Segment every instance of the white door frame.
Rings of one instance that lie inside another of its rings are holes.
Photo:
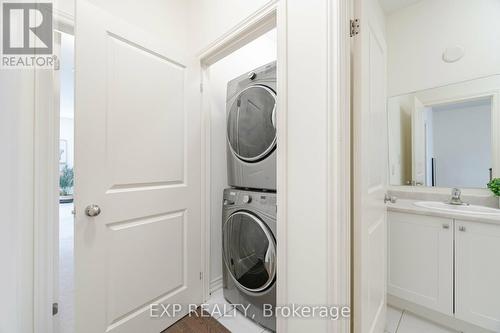
[[[202,186],[203,190],[202,199],[202,242],[205,253],[203,260],[204,264],[203,271],[204,299],[207,300],[210,296],[210,273],[211,231],[210,225],[211,209],[211,144],[211,120],[210,89],[208,73],[211,65],[274,28],[277,27],[277,1],[273,1],[237,25],[198,54],[200,68],[201,90],[202,134],[202,157],[204,173],[203,172]],[[277,64],[281,62],[279,53]],[[278,103],[280,103],[279,96],[278,94]],[[282,39],[278,38],[278,43]],[[279,125],[279,118],[277,122]]]
[[[279,92],[277,96],[277,106],[280,111],[277,115],[277,140],[279,148],[277,152],[277,232],[276,236],[277,242],[277,304],[286,304],[286,274],[279,274],[286,271],[286,223],[282,223],[286,220],[286,182],[285,172],[286,150],[286,104],[287,100],[286,83],[286,39],[281,37],[286,36],[283,16],[286,15],[277,1],[272,1],[265,6],[234,27],[200,53],[199,57],[201,69],[202,99],[202,124],[205,143],[202,147],[202,159],[205,164],[203,200],[204,210],[202,217],[202,232],[205,236],[203,241],[205,250],[204,266],[204,291],[205,299],[209,298],[210,282],[210,244],[211,240],[210,229],[211,190],[210,163],[210,144],[211,140],[210,125],[210,114],[209,83],[208,72],[211,65],[272,29],[276,27],[277,31],[277,84]],[[286,332],[286,322],[277,318],[277,332]]]
[[[36,70],[35,76],[34,164],[34,222],[33,227],[34,239],[34,296],[33,300],[34,333],[57,333],[58,329],[54,326],[55,318],[52,314],[52,303],[56,301],[57,291],[57,281],[55,277],[58,272],[58,246],[56,246],[59,224],[59,202],[58,179],[59,157],[59,108],[54,107],[60,102],[55,100],[54,91],[59,87],[52,87],[54,77],[59,75],[59,72],[52,70]],[[74,17],[55,8],[53,14],[55,30],[74,35]]]
[[[208,75],[209,67],[221,59],[270,30],[276,26],[276,3],[273,1],[270,5],[255,13],[250,17],[236,26],[201,52],[198,56],[200,68],[200,79],[202,123],[202,158],[204,171],[202,181],[203,194],[202,195],[202,243],[205,250],[203,271],[204,273],[204,297],[206,301],[210,297],[210,239],[211,235],[210,231],[211,197],[211,170],[210,166],[211,154],[210,144],[211,140],[210,126],[211,122],[211,109],[209,100],[210,90]]]
[[[329,56],[329,106],[331,117],[329,124],[329,146],[330,160],[328,189],[330,206],[328,212],[328,245],[331,258],[328,262],[329,283],[328,294],[328,304],[345,305],[351,307],[351,316],[349,320],[329,321],[328,332],[348,333],[352,331],[353,302],[351,289],[352,283],[352,212],[351,193],[352,189],[351,176],[352,169],[351,114],[351,39],[350,35],[353,0],[330,1],[329,15],[330,19],[328,52]]]

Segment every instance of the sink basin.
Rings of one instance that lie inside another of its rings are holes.
[[[426,208],[433,209],[455,213],[463,214],[480,215],[486,215],[491,216],[498,215],[500,218],[500,209],[497,209],[483,206],[473,205],[454,205],[443,202],[429,201],[421,201],[413,203],[417,206]]]

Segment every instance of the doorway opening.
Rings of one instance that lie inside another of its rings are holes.
[[[74,333],[74,327],[74,222],[73,189],[74,179],[73,175],[74,161],[74,36],[66,33],[58,32],[56,36],[57,49],[59,50],[59,69],[55,81],[59,83],[56,87],[58,94],[56,101],[56,107],[58,101],[59,111],[59,205],[58,242],[57,283],[56,289],[58,293],[58,313],[59,333]]]
[[[276,144],[277,124],[276,116],[280,111],[276,106],[280,93],[277,89],[277,49],[278,39],[274,13],[270,13],[269,17],[257,27],[252,27],[243,37],[239,34],[237,43],[221,43],[213,56],[210,51],[201,58],[203,78],[203,112],[207,118],[205,157],[206,168],[205,235],[206,239],[205,276],[209,277],[205,283],[205,299],[208,304],[229,310],[215,319],[232,331],[239,331],[244,327],[257,330],[264,328],[276,330],[276,322],[265,318],[258,312],[260,302],[276,304],[277,229],[276,183],[277,179],[276,157],[278,148]],[[234,311],[230,303],[248,304],[247,295],[250,290],[261,290],[255,300],[246,317],[238,311]],[[268,215],[261,213],[268,207]]]
[[[450,188],[456,187],[463,188],[482,188],[492,179],[492,134],[491,127],[492,103],[491,96],[481,98],[429,106],[425,113],[426,186],[430,186]]]

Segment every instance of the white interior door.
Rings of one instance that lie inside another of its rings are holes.
[[[193,69],[194,63],[169,47],[167,40],[159,40],[84,0],[78,0],[76,11],[76,37],[75,194],[76,226],[75,230],[76,324],[77,333],[123,332],[132,333],[160,332],[187,312],[187,306],[176,317],[150,318],[150,304],[197,303],[202,302],[200,212],[201,205],[200,134],[200,117],[196,107],[191,107],[194,91],[188,89],[187,76]],[[92,217],[86,216],[85,209],[90,204],[97,204],[101,210],[99,215]]]
[[[419,185],[426,185],[426,128],[425,126],[426,108],[420,100],[416,97],[414,97],[411,113],[412,143],[412,180],[416,182]]]
[[[354,175],[353,179],[354,257],[354,333],[380,333],[384,331],[386,307],[386,247],[387,243],[385,194],[387,189],[388,165],[386,90],[386,49],[384,19],[380,6],[376,0],[355,0],[355,16],[360,19],[360,33],[353,38],[353,123],[353,161]]]

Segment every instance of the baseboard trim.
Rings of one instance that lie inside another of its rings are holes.
[[[387,304],[399,309],[408,311],[418,316],[447,328],[467,333],[469,332],[482,333],[494,333],[490,331],[475,325],[453,317],[427,308],[395,296],[388,294],[387,297]]]
[[[210,281],[210,294],[211,294],[222,288],[222,276],[220,276]]]

